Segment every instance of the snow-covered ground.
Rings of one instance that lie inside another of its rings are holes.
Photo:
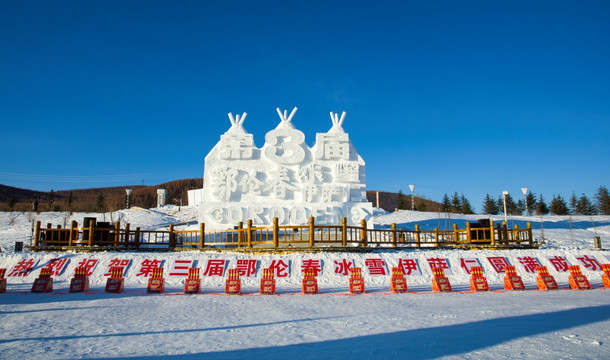
[[[538,250],[490,251],[434,250],[380,250],[370,253],[319,253],[251,254],[220,252],[132,253],[45,253],[13,252],[15,241],[30,243],[33,221],[64,225],[87,216],[96,216],[99,220],[128,222],[143,229],[164,229],[173,223],[185,227],[192,226],[196,216],[194,208],[170,206],[151,210],[131,209],[108,214],[24,213],[0,213],[0,267],[7,267],[7,275],[19,264],[31,260],[36,266],[27,276],[9,276],[7,293],[0,295],[0,359],[29,358],[55,359],[94,358],[250,358],[280,359],[293,358],[508,358],[610,358],[610,289],[601,288],[601,273],[595,264],[610,262],[610,252],[592,250],[594,236],[600,236],[604,244],[610,241],[610,217],[509,217],[509,225],[523,227],[531,221],[536,241],[542,241],[541,220],[544,228],[544,245]],[[395,222],[399,228],[411,229],[418,223],[422,229],[447,228],[484,217],[402,211],[395,213],[378,213],[373,222],[380,228]],[[407,277],[409,294],[389,294],[389,275],[375,275],[403,261],[417,265]],[[209,270],[203,277],[203,294],[182,295],[184,276],[168,274],[172,271],[179,273],[183,262]],[[223,295],[225,269],[238,266],[242,264],[255,264],[251,275],[242,277],[244,296]],[[62,264],[54,278],[54,293],[34,294],[28,292],[40,268],[53,259]],[[144,262],[158,260],[166,270],[166,294],[147,295]],[[448,294],[431,293],[429,260],[448,263],[448,277],[456,292]],[[105,273],[111,262],[128,262],[124,294],[104,293]],[[497,262],[502,259],[516,266],[528,289],[524,292],[503,292],[503,273],[496,272]],[[587,291],[568,291],[568,274],[556,268],[562,262],[580,265],[595,289]],[[300,294],[301,266],[312,261],[320,265],[320,295]],[[278,296],[266,296],[257,294],[262,267],[286,264],[277,280]],[[562,289],[552,292],[535,291],[535,274],[530,272],[533,260],[547,266]],[[93,264],[89,293],[68,293],[69,282],[76,264]],[[367,288],[367,294],[350,296],[344,271],[346,262],[362,267]],[[463,264],[482,266],[492,289],[489,293],[469,293],[469,276]],[[503,221],[502,215],[492,220]]]

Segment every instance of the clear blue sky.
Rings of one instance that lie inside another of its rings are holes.
[[[329,111],[347,111],[344,127],[367,165],[367,189],[409,192],[408,184],[416,184],[416,193],[440,202],[444,193],[463,192],[479,212],[485,192],[497,197],[506,189],[518,200],[523,186],[550,200],[554,193],[568,197],[574,192],[592,196],[600,185],[610,185],[610,1],[407,1],[385,2],[357,1],[102,1],[0,1],[0,118],[2,125],[0,148],[0,184],[44,191],[139,184],[154,185],[176,179],[202,177],[204,157],[230,126],[226,113],[249,113],[243,126],[255,136],[255,145],[262,147],[265,134],[279,123],[275,108],[299,108],[292,122],[305,133],[307,143],[312,146],[317,132],[326,132],[331,126]]]

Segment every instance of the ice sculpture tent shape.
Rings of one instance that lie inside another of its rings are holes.
[[[255,146],[253,136],[244,129],[243,124],[247,114],[234,116],[230,113],[231,128],[220,136],[220,140],[205,158],[204,189],[189,191],[189,204],[197,204],[199,213],[199,221],[205,223],[207,229],[221,229],[230,228],[251,218],[255,226],[271,225],[276,216],[280,225],[291,224],[295,225],[307,223],[309,217],[314,216],[316,224],[340,224],[341,218],[346,216],[348,224],[353,225],[372,216],[372,205],[366,202],[365,164],[342,127],[346,114],[331,113],[332,127],[327,133],[316,133],[316,142],[311,149],[305,144],[305,135],[294,126],[292,120],[297,110],[296,106],[290,113],[277,109],[281,122],[265,135],[265,144],[260,149]]]

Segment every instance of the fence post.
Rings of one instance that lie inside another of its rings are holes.
[[[459,238],[459,234],[458,225],[454,223],[453,225],[454,241],[457,245],[458,244],[460,239]]]
[[[490,230],[491,244],[494,245],[495,245],[495,237],[494,226],[494,222],[492,221],[490,221],[489,232]]]
[[[434,228],[435,238],[435,243],[436,247],[439,247],[439,232],[438,228]]]
[[[238,239],[238,248],[242,247],[241,246],[241,242],[243,241],[243,231],[241,231],[243,228],[243,222],[241,221],[239,222],[238,223],[238,229],[237,233]]]
[[[116,223],[115,221],[114,234],[114,247],[118,247],[118,246],[120,239],[120,223],[118,220]]]
[[[51,241],[55,240],[54,232],[50,231],[46,231],[44,232],[44,236],[45,244],[47,241]],[[51,223],[47,223],[46,228],[47,230],[52,228],[52,224]]]
[[[175,247],[174,240],[174,226],[175,225],[171,224],[169,226],[169,242],[168,246],[169,248],[173,248]]]
[[[421,246],[420,241],[421,241],[420,236],[420,229],[419,224],[415,224],[416,240],[416,246],[419,248]]]
[[[472,243],[471,230],[471,225],[469,221],[467,222],[466,223],[466,233],[468,245]]]
[[[346,247],[347,245],[347,221],[346,217],[342,217],[341,220],[341,245],[342,247]]]
[[[397,247],[397,236],[396,225],[397,224],[393,223],[391,225],[392,244],[393,247]]]
[[[134,244],[136,248],[139,248],[140,234],[140,227],[137,227],[135,233],[135,244]]]
[[[204,249],[205,243],[205,225],[204,223],[200,223],[200,231],[199,229],[200,235],[200,241],[199,243],[200,249]]]
[[[70,228],[68,245],[69,247],[73,246],[73,240],[77,225],[76,221],[72,219],[71,223]]]
[[[279,221],[277,217],[274,217],[273,220],[273,247],[276,248],[278,247],[279,243]]]
[[[34,245],[36,248],[39,244],[40,235],[41,221],[36,221],[35,225],[34,236]]]
[[[93,246],[94,236],[95,225],[94,224],[94,220],[90,220],[89,227],[89,231],[88,246],[91,247]]]
[[[361,233],[362,247],[366,247],[367,245],[367,224],[365,219],[362,219],[361,222]]]
[[[252,221],[253,220],[249,219],[247,221],[247,246],[248,248],[252,248]]]
[[[125,229],[124,238],[125,248],[127,249],[129,248],[130,230],[130,224],[128,223],[125,224]]]
[[[309,247],[312,248],[314,247],[315,243],[314,234],[315,236],[315,221],[313,216],[310,216],[309,219]]]
[[[509,235],[508,237],[508,231],[507,224],[508,223],[504,222],[502,224],[503,237],[506,245],[510,243]]]
[[[527,222],[528,240],[530,246],[533,246],[533,241],[532,232],[531,223],[529,222]]]

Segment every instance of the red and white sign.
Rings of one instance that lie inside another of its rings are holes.
[[[487,257],[487,258],[491,265],[494,270],[498,273],[505,273],[505,270],[506,266],[511,265],[508,261],[506,257]]]
[[[49,261],[44,267],[52,268],[51,272],[51,276],[58,276],[63,273],[63,272],[67,266],[69,259],[67,258],[54,258]]]
[[[153,271],[155,269],[162,266],[162,264],[163,260],[154,259],[150,259],[146,258],[147,259],[143,260],[138,271],[136,275],[138,277],[140,276],[149,277]]]
[[[466,272],[466,274],[470,275],[472,267],[474,267],[478,266],[482,267],[482,266],[477,258],[460,258],[460,265],[462,269]]]
[[[354,260],[352,259],[347,259],[343,258],[339,260],[334,260],[334,273],[338,275],[347,276],[351,275],[350,274],[350,269],[354,267]]]
[[[569,269],[569,265],[570,265],[565,256],[546,256],[547,260],[550,262],[554,269],[558,272],[567,272]]]
[[[257,270],[258,260],[254,259],[237,259],[237,263],[236,267],[241,278],[242,277],[251,277],[256,275]]]
[[[122,275],[125,276],[128,268],[132,260],[130,259],[123,259],[115,258],[110,261],[110,262],[106,268],[106,270],[104,274],[104,276],[110,276],[111,274],[111,268],[114,267],[121,267],[123,268]]]
[[[538,259],[534,257],[530,256],[526,256],[524,257],[517,257],[518,262],[522,265],[526,273],[537,273],[536,267],[542,266]]]
[[[21,260],[12,268],[10,272],[7,276],[10,277],[24,277],[29,275],[33,271],[34,267],[38,264],[39,260],[29,259],[31,258],[27,258]]]
[[[601,265],[598,261],[598,260],[593,257],[591,257],[587,255],[582,255],[584,256],[575,256],[576,259],[581,263],[583,267],[590,271],[602,271],[602,269]]]
[[[422,276],[422,273],[418,263],[418,259],[404,258],[400,258],[398,262],[398,267],[402,268],[405,275],[414,276]]]
[[[445,258],[427,258],[427,261],[431,269],[435,267],[439,268],[439,267],[444,269],[444,274],[447,275],[452,275],[452,272],[449,265],[449,260]]]
[[[270,265],[269,268],[273,269],[274,276],[277,278],[284,278],[289,276],[290,272],[290,260],[287,260],[287,264],[284,260],[279,259],[281,260],[273,260]]]
[[[179,259],[175,259],[171,267],[168,275],[171,276],[188,276],[188,272],[191,267],[193,266],[194,262],[195,261],[191,259],[189,260]]]
[[[93,273],[99,262],[99,259],[90,258],[86,258],[77,263],[76,267],[82,267],[86,268],[86,276],[91,276]]]
[[[222,259],[209,259],[206,264],[205,271],[204,269],[203,276],[218,276],[223,277],[224,275],[225,270],[227,267],[228,260]]]
[[[322,261],[319,259],[303,259],[301,263],[301,270],[303,273],[305,269],[310,267],[314,269],[314,276],[319,276],[322,271]]]
[[[365,260],[365,265],[368,269],[369,275],[388,275],[387,266],[384,260],[380,258],[368,258],[366,259]]]

